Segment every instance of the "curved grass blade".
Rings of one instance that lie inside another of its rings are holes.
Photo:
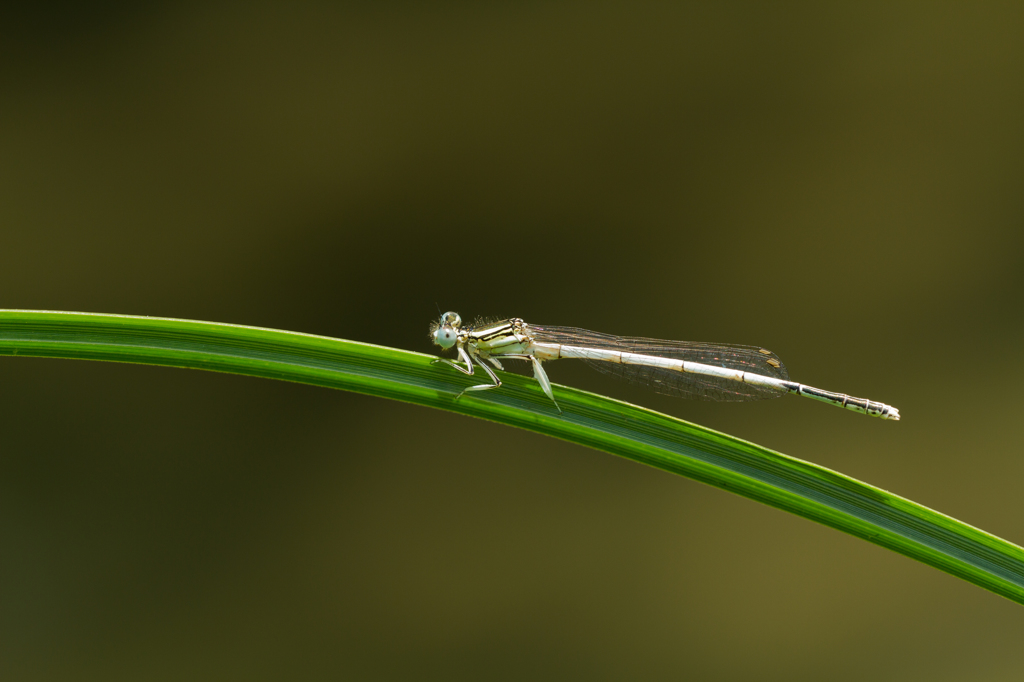
[[[0,310],[0,354],[140,363],[217,371],[298,382],[352,391],[444,409],[516,426],[595,448],[719,487],[848,533],[926,563],[1024,605],[1024,549],[923,506],[838,473],[660,413],[568,387],[557,387],[563,414],[559,415],[533,379],[505,374],[503,389],[453,398],[473,379],[430,363],[434,356],[333,338],[245,326],[175,319],[64,312]]]

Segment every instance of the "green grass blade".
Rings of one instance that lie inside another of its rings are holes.
[[[713,485],[833,527],[926,563],[1017,602],[1024,603],[1024,549],[920,505],[835,472],[669,416],[579,390],[558,386],[557,394],[564,414],[559,415],[533,379],[505,374],[502,389],[453,397],[474,380],[442,365],[430,365],[434,356],[320,336],[243,326],[173,319],[63,312],[0,310],[0,354],[140,363],[235,373],[354,391],[444,409],[516,426],[595,448]]]

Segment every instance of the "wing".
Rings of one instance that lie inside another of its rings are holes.
[[[543,325],[530,325],[530,329],[537,341],[605,350],[620,350],[641,354],[681,360],[743,371],[784,380],[789,378],[787,368],[774,353],[754,346],[661,340],[638,337],[620,337],[574,328]],[[624,364],[598,360],[584,360],[594,369],[652,389],[659,393],[692,399],[719,401],[747,401],[777,398],[785,393],[723,378],[640,365]]]

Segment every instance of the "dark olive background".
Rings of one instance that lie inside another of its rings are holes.
[[[648,394],[566,362],[550,366],[551,379],[632,400],[852,475],[1016,542],[1024,541],[1021,294],[1024,286],[1024,13],[1019,3],[736,4],[732,3],[238,3],[51,5],[7,15],[0,24],[0,306],[169,316],[283,328],[430,352],[426,331],[438,309],[584,327],[612,333],[764,345],[782,355],[796,380],[895,404],[905,420],[889,424],[795,398],[748,404],[691,403]],[[338,679],[1011,680],[1023,675],[1024,610],[1011,602],[887,550],[734,495],[581,447],[453,414],[301,385],[144,366],[7,358],[0,361],[0,675],[6,680]]]

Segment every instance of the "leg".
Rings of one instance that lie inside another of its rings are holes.
[[[460,358],[466,364],[466,368],[459,366],[456,362],[443,358],[437,358],[431,361],[431,364],[442,363],[446,364],[467,375],[473,376],[474,372],[473,364],[467,352],[462,347],[458,347],[457,352]]]
[[[484,384],[472,386],[466,388],[456,396],[456,400],[468,391],[474,391],[491,389],[496,388],[501,386],[501,381],[491,369],[483,362],[478,359],[477,361],[479,365],[488,375],[493,382],[492,384]],[[472,364],[470,364],[470,368],[472,371]],[[471,370],[469,373],[472,374]]]
[[[529,357],[532,362],[534,371],[534,375],[547,396],[551,399],[561,415],[562,411],[553,397],[553,393],[550,382],[546,374],[541,365],[541,361],[531,355]]]
[[[465,369],[453,361],[442,358],[434,359],[431,364],[438,363],[443,363],[448,365],[469,376],[474,375],[474,364],[471,356],[462,347],[458,347],[457,351],[459,356],[466,365]],[[489,376],[493,382],[492,384],[484,384],[468,387],[464,389],[456,396],[456,400],[460,397],[467,391],[483,390],[500,387],[501,383],[499,379],[487,365],[478,360],[478,364]]]
[[[534,376],[547,396],[551,399],[556,408],[561,415],[562,411],[553,397],[553,391],[549,380],[541,365],[541,361],[532,355],[502,355],[502,359],[516,359],[529,361],[533,364]]]

